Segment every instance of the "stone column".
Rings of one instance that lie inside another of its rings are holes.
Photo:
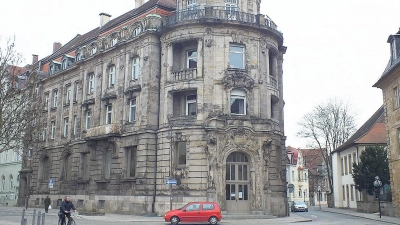
[[[167,76],[167,81],[172,81],[173,79],[172,75],[173,61],[173,45],[172,43],[168,43],[167,46],[167,74],[166,78]]]
[[[198,39],[197,54],[197,77],[204,77],[203,74],[204,63],[203,62],[204,53],[203,44],[203,39]]]

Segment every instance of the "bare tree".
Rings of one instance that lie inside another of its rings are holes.
[[[324,171],[328,179],[329,193],[330,195],[333,191],[332,164],[331,152],[344,143],[356,130],[355,120],[352,112],[348,104],[345,103],[341,100],[335,99],[331,99],[327,102],[316,106],[313,111],[305,114],[302,120],[299,124],[301,128],[297,135],[307,139],[310,141],[310,147],[321,149],[321,153],[326,167]]]
[[[21,63],[22,56],[15,51],[15,38],[11,38],[6,41],[5,47],[3,47],[2,39],[0,37],[0,152],[11,150],[19,153],[20,155],[24,155],[24,151],[27,147],[27,143],[31,144],[36,141],[36,137],[32,143],[31,136],[39,134],[34,130],[38,129],[35,123],[38,110],[37,109],[40,102],[32,87],[33,83],[28,83],[29,75],[29,68],[17,66]],[[31,139],[30,142],[26,139]]]

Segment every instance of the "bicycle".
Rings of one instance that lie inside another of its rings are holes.
[[[67,217],[66,216],[64,212],[64,223],[62,223],[62,218],[59,218],[58,225],[76,225],[76,224],[73,218],[73,211],[66,211],[66,213],[71,213],[70,217]],[[67,218],[68,218],[68,222],[67,223]]]

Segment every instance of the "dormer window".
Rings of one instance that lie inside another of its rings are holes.
[[[62,70],[64,70],[68,68],[68,59],[64,59],[62,62]]]
[[[139,26],[135,28],[134,31],[134,36],[138,36],[141,32],[141,27]]]
[[[115,46],[118,42],[118,38],[117,37],[113,37],[115,38],[112,38],[111,43],[111,47]]]
[[[57,73],[61,68],[61,63],[56,61],[52,61],[50,64],[50,66],[49,71],[50,75]]]
[[[81,53],[77,53],[76,57],[76,61],[81,61],[82,59],[82,54]]]
[[[91,55],[92,55],[96,54],[97,50],[97,46],[93,46],[93,48],[91,50]]]

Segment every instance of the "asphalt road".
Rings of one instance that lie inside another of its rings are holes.
[[[309,212],[296,212],[295,214],[306,219],[312,219],[312,222],[297,222],[296,225],[332,225],[330,224],[339,225],[386,225],[386,223],[382,223],[357,217],[321,211],[315,211],[311,209]],[[150,221],[121,221],[115,222],[106,217],[82,217],[78,215],[75,219],[77,225],[150,225],[165,225],[170,224],[163,221],[162,218],[154,218]],[[218,224],[225,225],[249,225],[268,224],[279,225],[288,224],[288,222],[284,222],[282,217],[277,219],[246,219],[223,221]],[[21,217],[22,209],[3,209],[0,212],[0,225],[21,225]],[[58,221],[58,218],[55,211],[46,215],[45,220],[46,221],[45,225],[56,225]],[[32,224],[32,210],[27,212],[26,217],[28,221],[28,225]],[[33,225],[37,225],[37,221],[33,224]]]

